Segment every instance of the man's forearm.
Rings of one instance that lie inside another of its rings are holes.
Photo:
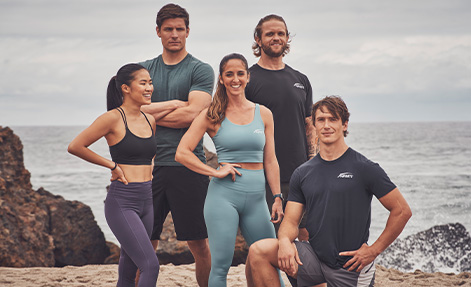
[[[372,246],[378,255],[385,250],[400,234],[403,230],[411,215],[410,211],[406,210],[403,212],[401,211],[391,212],[388,218],[385,229],[379,237],[373,244]]]
[[[306,118],[305,126],[308,149],[308,159],[310,159],[316,155],[318,153],[317,138],[316,132],[314,127],[312,123],[312,119],[309,117],[310,118]]]
[[[186,128],[190,126],[192,122],[200,113],[203,110],[209,106],[211,102],[211,95],[205,92],[199,91],[193,91],[189,93],[187,105],[174,110],[169,113],[160,119],[159,118],[156,122],[157,125],[166,127],[171,128]]]
[[[280,228],[278,232],[278,237],[280,241],[282,240],[286,240],[290,242],[294,242],[298,235],[299,230],[297,225],[290,222],[285,218],[285,220],[281,222]]]
[[[189,105],[185,102],[177,100],[170,100],[172,101],[156,102],[152,103],[148,105],[145,105],[141,106],[141,111],[150,114],[154,117],[156,121],[160,119],[176,109],[179,108],[184,107]]]
[[[408,204],[402,195],[396,187],[395,189],[379,199],[382,205],[390,212],[387,220],[386,225],[383,231],[379,237],[372,246],[376,252],[380,253],[386,249],[400,234],[411,217],[412,216],[412,212]]]
[[[186,128],[190,126],[192,122],[199,113],[199,110],[192,109],[189,107],[182,107],[184,108],[179,108],[172,111],[167,114],[163,117],[156,121],[157,125],[166,127],[171,128]]]

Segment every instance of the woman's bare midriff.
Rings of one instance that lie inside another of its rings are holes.
[[[263,169],[263,163],[229,163],[232,164],[240,165],[242,169],[255,170],[259,170]],[[224,162],[219,164],[222,165],[229,164],[225,162]]]
[[[152,180],[152,170],[153,166],[151,165],[131,165],[119,164],[120,167],[124,173],[125,177],[128,182],[146,182]]]

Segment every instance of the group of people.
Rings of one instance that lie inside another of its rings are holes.
[[[156,286],[160,264],[155,253],[166,216],[171,212],[178,241],[186,241],[195,259],[198,286],[226,286],[227,274],[231,265],[238,227],[250,248],[246,268],[248,286],[284,286],[280,272],[284,270],[293,286],[369,286],[374,282],[374,260],[401,232],[411,215],[409,206],[399,191],[380,167],[346,145],[344,138],[347,134],[349,112],[343,100],[336,96],[328,96],[313,105],[311,85],[307,77],[284,63],[282,58],[290,51],[290,36],[284,19],[277,15],[269,15],[261,19],[255,28],[253,50],[259,61],[250,68],[244,56],[235,53],[225,56],[220,63],[215,92],[212,96],[215,79],[213,69],[187,52],[186,41],[189,34],[189,15],[185,9],[175,4],[167,4],[158,11],[155,30],[162,43],[163,53],[152,60],[123,66],[109,82],[107,93],[107,112],[99,117],[70,143],[69,152],[83,159],[111,170],[111,184],[105,202],[105,219],[121,245],[118,286]],[[370,206],[373,194],[391,213],[382,235],[371,246],[367,245],[371,213]],[[217,152],[219,167],[215,169],[205,164],[202,142],[205,132],[211,137]],[[111,160],[95,153],[87,147],[104,136],[110,148]]]

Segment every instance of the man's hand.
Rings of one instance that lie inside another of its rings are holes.
[[[294,243],[286,240],[280,240],[279,242],[278,259],[278,263],[279,269],[287,274],[292,277],[296,277],[298,269],[298,265],[303,265],[299,257],[298,252]]]
[[[360,272],[366,266],[373,262],[378,255],[373,249],[373,248],[364,243],[358,250],[341,252],[338,254],[341,256],[353,256],[343,267],[348,269],[348,271],[355,271]]]

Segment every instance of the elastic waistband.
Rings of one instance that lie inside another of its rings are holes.
[[[113,184],[117,185],[121,185],[127,187],[131,186],[144,185],[152,185],[152,180],[147,181],[143,182],[128,182],[128,184],[127,185],[120,181],[116,180],[114,181],[112,181],[110,185],[114,185]]]
[[[140,182],[131,182],[126,185],[122,182],[117,180],[110,183],[109,193],[118,196],[124,196],[129,198],[136,197],[136,199],[147,199],[152,198],[152,181]]]
[[[265,177],[263,169],[257,170],[252,170],[239,168],[235,168],[243,175],[239,176],[237,174],[235,181],[232,181],[232,177],[230,175],[223,178],[217,178],[213,177],[211,180],[211,183],[215,183],[234,190],[246,192],[257,192],[261,191],[265,192]]]

